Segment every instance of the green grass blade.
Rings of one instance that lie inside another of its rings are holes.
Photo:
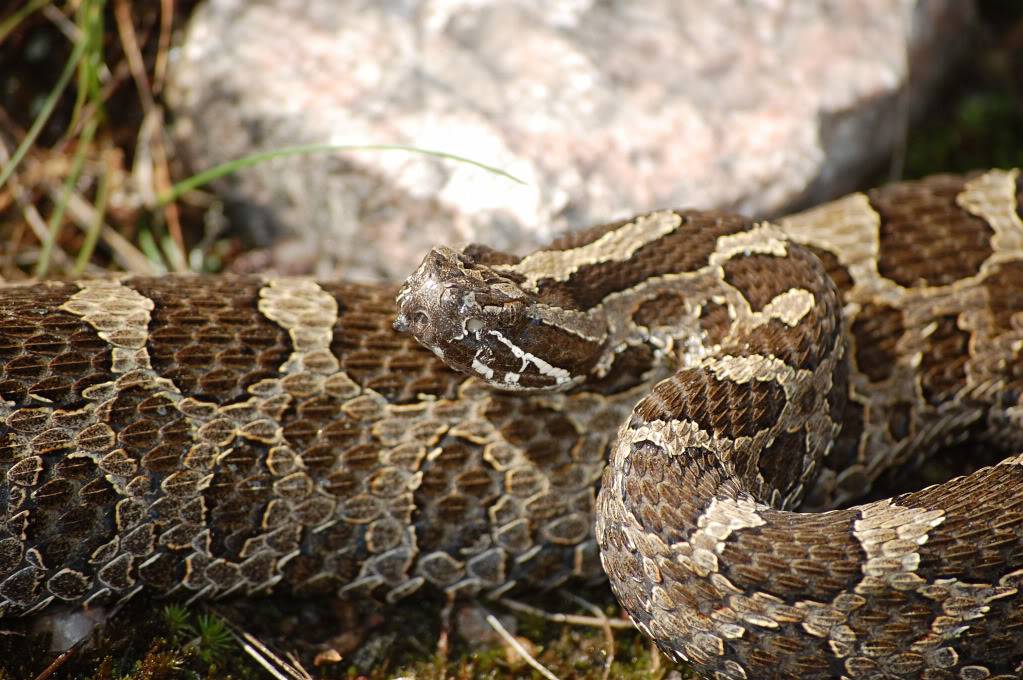
[[[56,84],[45,100],[43,106],[26,135],[15,151],[10,160],[0,171],[0,188],[4,185],[35,141],[54,109],[60,96],[68,84],[78,64],[90,42],[87,38],[82,38],[75,46],[58,79]]]
[[[93,117],[87,122],[82,134],[77,141],[77,147],[70,171],[64,181],[63,188],[60,199],[56,204],[49,220],[47,237],[42,244],[34,273],[35,278],[41,278],[45,276],[48,270],[53,249],[61,228],[68,200],[81,174],[86,155],[90,147],[98,125],[97,118]]]
[[[80,276],[84,271],[94,251],[102,229],[109,193],[109,170],[107,169],[99,175],[98,182],[94,204],[95,216],[85,233],[84,241],[77,254],[75,263],[72,272],[73,276]]]
[[[524,181],[498,168],[468,158],[445,152],[400,145],[381,144],[351,145],[312,144],[302,145],[255,153],[217,165],[177,183],[168,191],[158,197],[158,205],[162,206],[175,200],[185,193],[238,170],[275,158],[316,153],[354,151],[398,151],[421,154],[466,163],[524,185]]]
[[[80,120],[87,101],[97,112],[103,109],[102,86],[100,72],[104,64],[103,45],[103,10],[107,0],[85,0],[76,13],[76,22],[82,35],[89,45],[79,64],[75,103],[72,112],[68,133],[72,133],[80,127]]]
[[[51,2],[51,0],[32,0],[14,13],[0,24],[0,43],[26,18],[33,13]]]
[[[157,273],[162,274],[167,273],[167,268],[162,254],[156,238],[150,225],[146,224],[140,228],[137,237],[138,247],[149,263]]]

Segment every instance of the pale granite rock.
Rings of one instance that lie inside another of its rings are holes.
[[[306,143],[405,144],[462,155],[502,168],[527,182],[521,186],[467,164],[393,151],[295,157],[258,165],[219,186],[237,209],[231,215],[261,241],[283,232],[306,244],[268,262],[282,269],[305,270],[314,259],[321,274],[337,267],[350,278],[401,280],[432,244],[477,241],[522,252],[567,229],[662,206],[729,207],[760,215],[843,192],[886,157],[907,122],[905,111],[925,101],[965,41],[973,17],[972,4],[959,0],[809,0],[600,2],[596,0],[257,0],[209,0],[199,7],[173,62],[171,95],[179,144],[196,170],[252,151]]]

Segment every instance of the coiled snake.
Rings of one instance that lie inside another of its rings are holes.
[[[638,626],[666,652],[715,677],[1019,677],[1023,670],[1023,456],[922,491],[844,509],[887,470],[968,438],[1016,454],[1023,445],[1023,182],[1016,170],[909,182],[842,199],[772,225],[718,212],[657,212],[573,234],[523,259],[477,246],[434,250],[398,293],[399,316],[396,333],[392,289],[294,278],[129,278],[6,287],[0,298],[0,617],[32,614],[56,603],[96,605],[121,601],[140,592],[206,599],[280,589],[397,600],[430,587],[454,596],[501,593],[517,585],[547,587],[606,571],[619,600]]]

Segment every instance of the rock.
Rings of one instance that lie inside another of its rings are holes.
[[[412,270],[431,244],[478,242],[523,252],[566,230],[658,207],[723,207],[760,215],[842,193],[886,157],[906,124],[905,110],[924,104],[962,44],[973,17],[972,4],[955,0],[890,0],[718,3],[658,1],[613,4],[594,0],[433,0],[374,3],[332,0],[207,0],[196,12],[172,66],[171,100],[180,148],[196,171],[256,150],[310,143],[411,145],[458,154],[502,168],[527,182],[522,186],[468,164],[396,151],[320,154],[274,160],[244,171],[218,186],[234,209],[232,218],[261,243],[282,235],[307,245],[273,262],[279,268],[306,270],[315,262],[321,274],[334,265],[351,278],[400,280]]]

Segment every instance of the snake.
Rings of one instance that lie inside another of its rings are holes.
[[[0,294],[0,619],[30,616],[62,607],[107,607],[138,597],[175,597],[190,601],[283,592],[397,601],[436,592],[451,601],[607,579],[624,612],[666,655],[714,678],[1017,678],[1023,673],[1023,180],[1016,169],[928,177],[855,194],[771,222],[713,210],[661,210],[575,232],[523,257],[477,245],[434,248],[401,287],[273,276],[134,276],[4,285]],[[881,477],[964,441],[1004,454],[1000,463],[925,489],[864,503]]]

